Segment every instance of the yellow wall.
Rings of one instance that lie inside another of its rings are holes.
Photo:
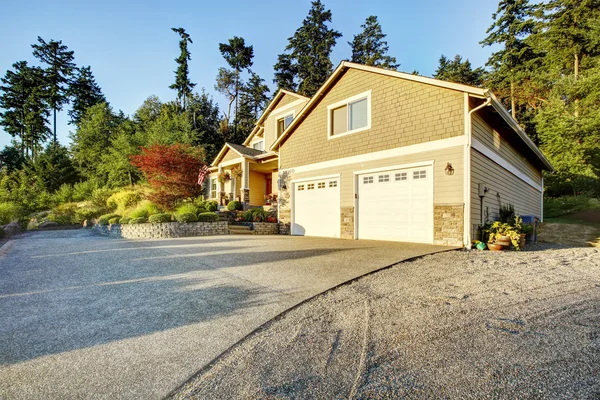
[[[249,187],[250,191],[250,205],[263,205],[266,188],[265,175],[261,173],[253,171],[250,171],[249,178],[250,183]]]

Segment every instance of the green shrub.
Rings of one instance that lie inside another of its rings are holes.
[[[246,211],[243,217],[245,221],[252,222],[265,222],[267,219],[269,215],[268,214],[264,209],[260,208],[255,208]]]
[[[157,214],[162,211],[153,203],[147,200],[140,202],[131,212],[128,212],[128,216],[132,218],[138,218],[142,217],[146,219],[151,215]]]
[[[61,204],[54,208],[48,215],[48,220],[55,222],[60,225],[68,225],[77,224],[82,222],[82,220],[78,219],[77,214],[78,207],[76,203],[64,203],[66,204]]]
[[[120,217],[114,217],[110,219],[109,218],[108,223],[112,225],[113,224],[119,224],[120,220]]]
[[[157,214],[152,215],[148,218],[148,222],[156,224],[157,223],[165,223],[170,222],[172,221],[172,217],[170,213],[159,213]]]
[[[243,210],[243,206],[241,202],[239,201],[237,201],[233,200],[235,201],[230,201],[227,205],[227,209],[230,211],[239,211]]]
[[[108,214],[102,215],[98,220],[98,224],[101,225],[107,225],[111,222],[108,222],[113,218],[120,218],[120,214],[110,213]]]
[[[180,214],[191,213],[195,215],[199,214],[198,206],[193,203],[184,203],[182,204],[176,208],[175,214]]]
[[[15,222],[21,220],[25,216],[23,208],[18,204],[14,202],[2,202],[0,205],[0,225],[4,225],[11,222]]]
[[[119,222],[121,225],[125,224],[129,224],[131,219],[132,218],[126,217],[122,217]]]
[[[143,217],[140,217],[136,218],[132,218],[129,220],[129,224],[139,224],[146,223],[147,219]]]
[[[197,214],[205,213],[209,211],[205,208],[206,207],[201,206],[200,205],[197,209]]]
[[[94,180],[89,180],[81,182],[75,183],[72,188],[73,192],[72,196],[74,201],[83,201],[90,200],[94,191],[98,188],[98,183]]]
[[[175,215],[176,221],[182,223],[186,223],[197,222],[198,218],[195,213],[179,213]]]
[[[61,204],[68,203],[73,201],[73,187],[70,185],[65,183],[60,186],[58,190],[54,193],[53,197],[56,204]]]
[[[209,212],[213,212],[217,210],[219,206],[219,203],[216,201],[212,200],[210,201],[202,201],[198,203],[198,207],[206,210]]]
[[[77,219],[81,221],[88,220],[98,217],[106,213],[106,207],[97,207],[90,201],[82,203],[78,204],[78,207],[75,214]]]
[[[114,191],[108,188],[98,188],[93,191],[90,197],[90,201],[94,204],[93,205],[99,208],[107,208],[107,200],[113,195]]]
[[[131,190],[123,190],[113,194],[106,199],[106,204],[110,210],[115,210],[122,211],[132,207],[139,203],[142,200],[141,195],[139,192]]]
[[[202,213],[198,215],[198,221],[201,222],[215,222],[219,220],[219,218],[217,214],[213,212],[205,212],[207,213]]]
[[[52,208],[57,205],[55,197],[47,191],[43,189],[36,197],[36,201],[35,201],[37,210],[38,209],[47,210]]]

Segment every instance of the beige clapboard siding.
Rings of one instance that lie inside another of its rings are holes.
[[[367,153],[448,138],[464,134],[464,98],[461,92],[354,69],[350,69],[340,79],[324,96],[306,118],[284,142],[280,150],[280,168],[284,169]],[[329,140],[327,136],[327,106],[370,90],[372,91],[371,98],[371,129]]]
[[[264,132],[263,136],[265,140],[265,150],[268,150],[277,138],[277,120],[288,114],[293,113],[297,116],[308,100],[301,101],[295,106],[282,110],[281,108],[292,103],[299,101],[300,99],[286,94],[276,105],[264,122]]]
[[[477,151],[472,148],[471,155],[471,220],[473,227],[473,237],[477,239],[477,226],[480,222],[480,199],[478,195],[478,184],[482,183],[490,189],[484,199],[484,223],[485,221],[485,211],[486,205],[489,209],[489,221],[497,220],[500,205],[513,204],[515,208],[516,213],[522,215],[532,215],[540,217],[541,213],[541,193],[537,190],[500,166]]]
[[[249,191],[250,199],[250,205],[264,205],[264,198],[266,187],[265,175],[254,171],[250,171],[249,176],[249,185],[250,193]]]
[[[473,133],[473,137],[483,143],[487,147],[503,158],[526,175],[535,181],[541,184],[541,171],[523,157],[519,151],[518,151],[505,140],[499,132],[493,129],[478,115],[473,115],[472,119]],[[514,136],[517,134],[513,132]]]
[[[311,171],[290,174],[288,179],[292,180],[331,175],[340,174],[341,207],[348,207],[354,206],[354,171],[358,171],[386,167],[392,167],[428,161],[434,161],[434,204],[462,204],[464,195],[463,184],[464,180],[463,145],[450,148],[375,160],[367,162],[349,164]],[[445,174],[444,170],[447,162],[451,162],[455,170],[454,175],[450,176]],[[289,203],[286,207],[281,207],[289,209]],[[385,210],[381,210],[384,215]]]
[[[234,151],[229,148],[226,153],[223,157],[220,163],[224,163],[232,160],[237,159],[241,157],[238,153]]]

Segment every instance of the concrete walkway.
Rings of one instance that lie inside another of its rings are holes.
[[[350,279],[405,259],[449,249],[437,246],[382,242],[334,240],[329,239],[279,236],[249,237],[230,236],[159,240],[129,241],[91,236],[88,232],[82,230],[33,233],[7,243],[0,250],[0,399],[62,398],[161,398],[247,334],[283,311],[312,296]]]

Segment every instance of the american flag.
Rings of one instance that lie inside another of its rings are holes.
[[[205,179],[206,175],[208,175],[210,171],[207,165],[203,165],[199,172],[198,179],[198,185],[202,185]]]

